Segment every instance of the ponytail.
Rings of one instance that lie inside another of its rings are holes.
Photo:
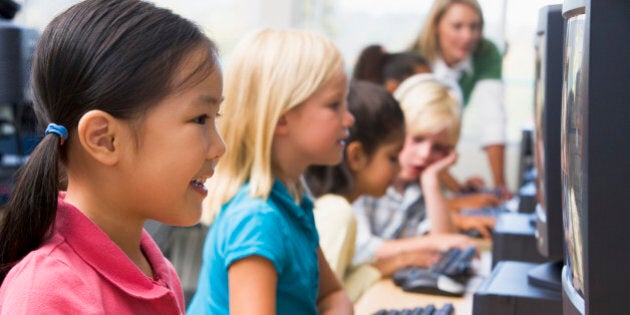
[[[61,149],[60,138],[54,135],[46,135],[31,154],[27,162],[18,170],[15,185],[8,202],[4,207],[2,220],[0,224],[0,285],[11,268],[31,251],[39,247],[48,235],[55,220],[57,209],[57,200],[59,188],[59,169]]]
[[[370,45],[362,50],[355,65],[353,76],[355,80],[369,81],[380,85],[384,83],[383,73],[382,73],[384,65],[388,56],[381,45]]]

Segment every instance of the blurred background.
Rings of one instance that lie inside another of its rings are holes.
[[[222,63],[226,64],[235,45],[247,32],[264,27],[310,29],[326,35],[336,43],[346,59],[346,66],[349,74],[360,50],[368,45],[378,43],[391,52],[403,50],[409,46],[421,28],[432,0],[200,0],[154,0],[158,6],[167,7],[198,24],[220,46]],[[504,52],[503,75],[506,88],[505,102],[508,120],[508,141],[506,155],[506,175],[509,188],[513,190],[517,187],[518,162],[522,129],[531,127],[533,120],[534,53],[534,39],[539,7],[562,2],[558,0],[480,0],[485,20],[484,35],[495,43]],[[486,155],[475,142],[482,123],[477,117],[477,106],[471,104],[466,110],[461,139],[458,149],[460,157],[452,172],[461,179],[475,174],[482,176],[488,183],[492,183]],[[22,7],[13,20],[16,23],[42,31],[47,24],[56,15],[79,1],[69,0],[16,0]]]

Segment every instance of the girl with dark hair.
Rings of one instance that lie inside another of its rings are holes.
[[[369,81],[384,86],[389,93],[393,94],[403,81],[416,74],[431,73],[431,69],[427,60],[420,55],[412,52],[394,53],[389,53],[380,45],[375,44],[366,47],[361,52],[355,66],[353,75],[355,79]],[[471,208],[477,208],[489,206],[496,206],[500,200],[492,194],[483,192],[485,185],[484,181],[478,177],[472,177],[461,183],[447,170],[440,175],[440,179],[444,186],[455,194],[454,198],[449,199],[449,203],[456,209]],[[461,99],[462,96],[458,94],[459,88],[451,82],[441,79],[442,84],[448,85],[454,95]],[[465,195],[460,194],[467,191]]]
[[[364,81],[354,81],[350,86],[348,98],[348,106],[356,121],[350,129],[350,133],[342,162],[334,166],[311,166],[306,170],[305,179],[311,191],[317,198],[314,212],[322,250],[331,267],[339,278],[343,280],[346,291],[352,300],[357,300],[366,289],[382,276],[389,276],[400,268],[414,265],[427,267],[437,260],[445,243],[449,246],[468,243],[468,239],[460,235],[452,235],[435,237],[431,235],[416,239],[414,246],[408,246],[408,250],[395,256],[381,257],[371,260],[352,260],[355,255],[355,238],[362,238],[357,232],[357,218],[354,214],[351,204],[361,196],[382,197],[393,183],[399,172],[398,157],[403,147],[405,136],[405,123],[403,113],[397,101],[382,86]]]
[[[389,93],[393,93],[401,82],[414,74],[427,73],[431,72],[429,64],[425,58],[418,54],[409,52],[395,53],[388,53],[382,45],[374,44],[366,47],[361,51],[354,68],[353,79],[372,82],[384,86]]]
[[[180,314],[184,312],[184,300],[180,283],[174,269],[141,226],[149,218],[171,225],[185,226],[197,223],[201,214],[201,202],[208,192],[202,183],[214,173],[214,167],[226,147],[214,127],[222,96],[222,75],[218,64],[216,47],[194,24],[167,10],[142,1],[130,0],[88,0],[75,5],[54,19],[43,33],[35,53],[32,76],[35,112],[47,132],[19,173],[13,193],[5,208],[0,230],[0,314],[94,314]]]

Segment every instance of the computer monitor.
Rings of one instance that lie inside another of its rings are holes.
[[[564,39],[564,24],[561,5],[551,5],[540,8],[535,46],[536,54],[535,106],[534,159],[537,171],[537,187],[536,226],[537,248],[542,255],[550,259],[559,260],[563,259],[562,214],[561,181],[560,176],[560,136],[562,97],[562,63]]]
[[[563,264],[562,260],[564,256],[562,227],[562,206],[560,168],[560,138],[562,95],[562,63],[564,40],[564,20],[562,16],[562,5],[550,5],[540,8],[535,45],[536,56],[535,63],[535,91],[534,114],[535,120],[534,137],[534,162],[537,171],[536,184],[536,244],[538,252],[550,261],[533,268],[528,274],[528,280],[530,284],[547,288],[559,292],[561,288],[561,271]]]
[[[626,266],[630,258],[630,195],[627,183],[630,172],[630,141],[627,136],[630,132],[630,87],[627,82],[630,71],[630,0],[591,1],[587,0],[565,0],[563,4],[563,15],[566,20],[561,145],[561,163],[564,228],[566,251],[562,279],[564,314],[624,314],[628,307],[628,288],[630,284],[630,269]]]

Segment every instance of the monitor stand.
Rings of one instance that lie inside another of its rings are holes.
[[[503,213],[497,216],[497,220],[492,235],[492,267],[501,261],[506,260],[540,263],[549,261],[538,252],[537,244],[535,222],[535,214],[531,213]]]
[[[555,291],[560,291],[562,287],[562,283],[561,278],[562,269],[564,265],[562,261],[550,261],[552,262],[543,263],[532,269],[528,272],[528,283],[534,286],[544,288]]]
[[[483,280],[473,295],[473,315],[520,315],[525,314],[548,315],[555,315],[562,314],[562,295],[560,290],[550,290],[545,288],[532,285],[528,282],[527,277],[528,273],[539,265],[535,263],[512,261],[502,261],[497,264],[490,276]]]

